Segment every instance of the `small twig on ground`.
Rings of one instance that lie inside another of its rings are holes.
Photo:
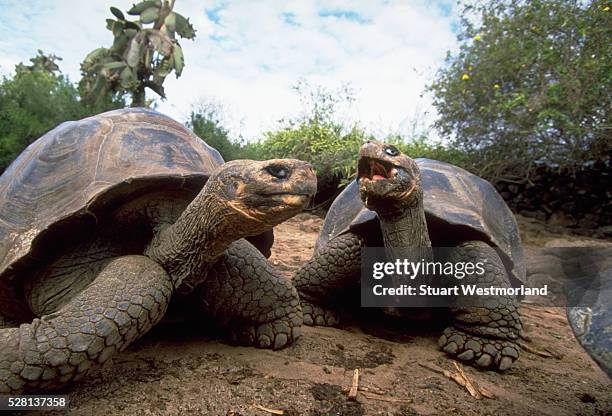
[[[349,400],[353,400],[354,402],[356,400],[359,387],[359,369],[355,369],[353,375],[352,384],[350,389],[348,395]]]
[[[434,372],[442,375],[454,381],[459,385],[467,389],[471,396],[477,399],[482,399],[482,397],[495,398],[494,394],[487,389],[482,387],[479,387],[477,383],[469,379],[461,367],[455,362],[453,362],[458,372],[452,372],[438,367],[430,363],[419,363],[420,366]]]
[[[282,410],[280,410],[268,408],[257,404],[253,404],[252,407],[265,412],[276,415],[283,415],[286,413]]]
[[[412,399],[403,399],[387,396],[381,395],[374,393],[363,391],[362,392],[363,396],[369,399],[384,401],[395,403],[409,404],[412,403]]]
[[[545,351],[540,350],[530,346],[527,343],[523,342],[519,342],[519,346],[524,350],[530,353],[540,356],[544,358],[551,358],[555,356]]]
[[[467,376],[463,370],[459,365],[459,364],[453,361],[453,363],[458,372],[458,373],[465,382],[464,386],[473,397],[477,399],[481,399],[483,397],[476,384],[476,383],[471,381]]]

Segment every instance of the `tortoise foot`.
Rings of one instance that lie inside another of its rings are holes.
[[[232,343],[245,346],[253,346],[258,348],[278,350],[290,345],[300,337],[302,318],[296,314],[291,316],[266,323],[248,323],[236,324],[230,327],[229,332],[229,338]]]
[[[310,326],[324,326],[333,327],[338,325],[340,321],[339,318],[338,313],[330,309],[324,308],[320,306],[312,304],[302,300],[301,302],[304,324]]]
[[[516,343],[507,340],[495,339],[468,334],[451,326],[445,329],[442,335],[439,339],[438,343],[442,350],[458,359],[476,367],[504,371],[509,369],[518,358],[520,349]]]

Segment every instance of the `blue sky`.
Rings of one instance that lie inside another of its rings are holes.
[[[198,32],[194,41],[182,40],[187,65],[181,78],[168,77],[166,85],[167,101],[159,102],[158,110],[184,122],[194,104],[211,103],[222,107],[223,121],[234,135],[251,139],[278,125],[278,120],[300,113],[299,100],[292,88],[300,80],[334,90],[348,84],[354,92],[355,102],[340,111],[339,117],[346,121],[357,121],[370,132],[380,136],[395,133],[409,134],[415,119],[427,124],[434,116],[430,97],[423,95],[424,88],[442,62],[447,51],[457,49],[453,28],[457,22],[455,3],[450,0],[423,0],[401,1],[378,0],[350,1],[216,1],[176,0],[175,10],[190,18]],[[0,73],[9,74],[17,62],[26,61],[40,49],[63,57],[60,67],[73,80],[79,80],[79,63],[89,51],[112,43],[112,34],[105,29],[105,19],[112,17],[108,8],[113,5],[127,11],[133,0],[27,0],[0,0]]]

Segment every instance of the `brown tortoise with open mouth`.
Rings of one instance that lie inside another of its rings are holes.
[[[392,145],[368,142],[359,150],[358,179],[350,184],[336,199],[328,212],[312,258],[296,274],[293,281],[301,296],[305,325],[333,325],[338,323],[337,311],[332,308],[342,301],[347,289],[358,288],[361,268],[361,247],[383,247],[388,262],[401,258],[402,248],[418,247],[418,257],[412,261],[433,259],[433,247],[452,247],[448,260],[455,262],[485,262],[485,274],[472,281],[479,287],[511,287],[519,284],[525,275],[522,249],[517,224],[510,210],[490,183],[460,168],[434,160],[409,158]],[[475,301],[458,295],[449,308],[452,321],[438,341],[446,352],[474,365],[485,368],[508,369],[519,356],[519,348],[516,342],[522,327],[516,298],[512,296],[483,297]],[[387,308],[386,312],[406,317],[417,312],[410,308]]]
[[[50,390],[81,378],[92,368],[100,365],[152,328],[163,316],[174,292],[196,299],[194,313],[208,314],[229,327],[234,341],[264,348],[283,348],[298,337],[302,318],[298,295],[292,284],[274,271],[259,250],[242,238],[267,233],[273,226],[295,215],[308,204],[316,189],[316,177],[310,165],[297,160],[235,161],[224,163],[219,154],[182,125],[152,110],[131,109],[109,112],[75,122],[64,123],[29,146],[0,178],[0,375],[0,394]],[[255,238],[260,244],[261,252],[269,251],[269,239]]]

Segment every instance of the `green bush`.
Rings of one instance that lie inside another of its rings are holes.
[[[449,54],[445,66],[440,70],[431,86],[439,116],[436,125],[442,135],[455,139],[452,144],[470,154],[469,169],[494,182],[502,179],[520,182],[528,180],[538,161],[571,169],[589,160],[606,160],[612,151],[611,129],[612,89],[612,13],[609,2],[597,0],[488,0],[465,2],[459,34],[460,50],[454,54]]]
[[[296,125],[285,127],[277,131],[265,133],[264,140],[254,145],[249,146],[256,157],[261,159],[274,158],[295,158],[311,162],[317,171],[320,186],[329,186],[343,179],[349,179],[354,176],[356,167],[355,160],[360,146],[367,139],[371,138],[362,130],[355,126],[346,131],[342,125],[331,122],[308,122],[304,121]]]
[[[390,136],[383,138],[375,138],[357,124],[349,126],[335,120],[335,108],[340,102],[353,100],[344,88],[335,94],[325,90],[320,87],[309,92],[304,89],[308,85],[300,84],[296,88],[302,99],[308,106],[303,117],[288,122],[278,130],[266,132],[261,141],[241,146],[239,154],[245,158],[259,159],[282,158],[295,158],[311,162],[317,171],[318,183],[318,195],[317,200],[321,202],[334,196],[356,176],[358,151],[362,144],[367,140],[378,140],[396,145],[406,154],[414,158],[425,157],[444,161],[462,166],[467,165],[467,157],[462,151],[428,141],[424,132],[416,139],[408,139],[399,135]]]
[[[227,129],[223,127],[217,115],[217,110],[210,107],[205,107],[201,106],[190,113],[190,118],[185,125],[191,129],[194,133],[209,145],[218,150],[225,161],[233,160],[239,158],[240,144],[230,141],[229,137],[229,133]]]

